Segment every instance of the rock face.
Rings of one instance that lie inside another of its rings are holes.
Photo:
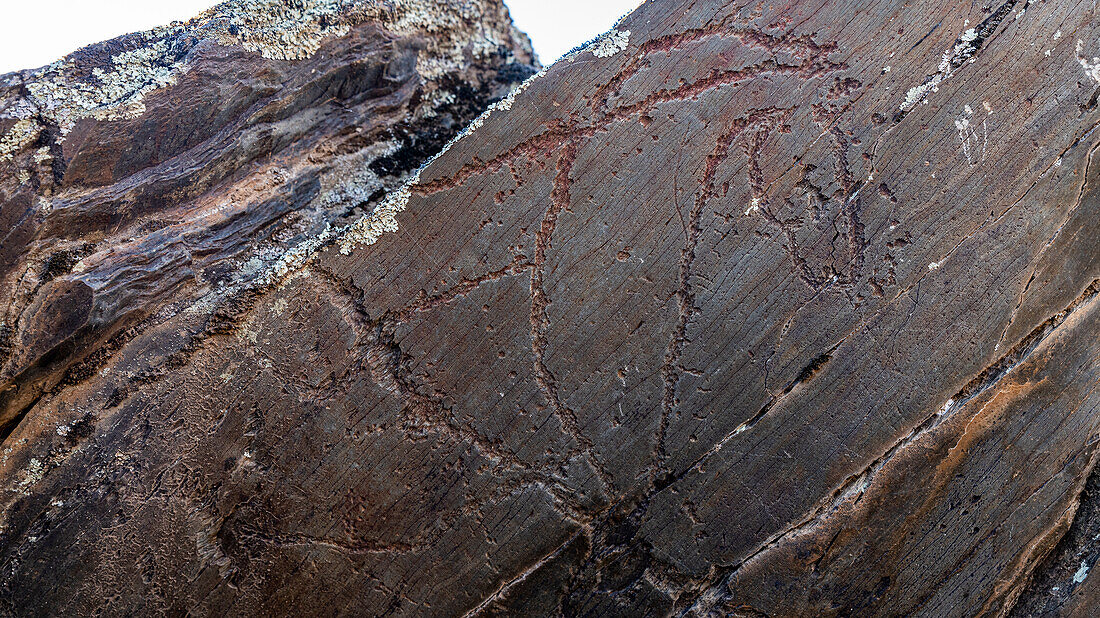
[[[0,317],[3,371],[0,375],[0,430],[5,434],[45,393],[81,381],[144,328],[184,309],[214,304],[247,288],[256,292],[258,275],[303,240],[362,212],[440,149],[487,106],[537,70],[528,40],[514,28],[501,2],[373,2],[264,0],[225,3],[189,22],[92,45],[45,68],[0,76],[0,195],[5,235],[0,253],[0,276],[5,292]]]
[[[1100,119],[1100,17],[1091,3],[1004,2],[982,8],[920,1],[853,6],[826,0],[752,4],[653,0],[474,119],[470,130],[420,169],[478,111],[534,70],[529,47],[496,2],[280,3],[260,9],[246,1],[228,3],[191,23],[90,47],[51,68],[2,77],[0,215],[10,231],[0,247],[6,294],[0,558],[0,596],[10,614],[401,615],[1087,615],[1100,599],[1093,568],[1100,511],[1095,465],[1100,412],[1100,207],[1092,162]]]

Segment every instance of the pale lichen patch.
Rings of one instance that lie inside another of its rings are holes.
[[[0,160],[11,160],[16,153],[35,141],[43,129],[41,122],[54,123],[58,128],[62,140],[79,119],[116,120],[136,117],[146,111],[142,100],[148,93],[174,83],[183,66],[182,62],[165,64],[164,59],[169,53],[167,41],[162,39],[149,42],[147,46],[112,56],[109,67],[96,67],[92,69],[93,80],[85,81],[73,78],[74,66],[67,60],[59,60],[35,72],[25,84],[28,95],[5,112],[6,116],[20,118],[0,139]],[[46,147],[35,155],[36,163],[49,159],[49,151]]]
[[[386,232],[397,232],[398,226],[396,215],[406,209],[411,194],[409,186],[405,186],[388,195],[371,213],[362,217],[344,231],[339,240],[340,253],[348,255],[356,244],[373,244]]]
[[[501,100],[490,106],[447,144],[413,173],[403,186],[393,191],[369,214],[365,215],[352,224],[336,232],[341,254],[348,255],[357,244],[373,244],[386,232],[395,232],[398,228],[396,215],[404,211],[411,196],[411,187],[419,182],[421,171],[449,150],[459,141],[478,130],[496,110],[510,110],[517,96],[526,90],[533,82],[546,74],[550,67],[545,67],[512,90]]]
[[[1073,577],[1073,581],[1075,584],[1079,584],[1085,581],[1090,569],[1086,561],[1082,561],[1081,565],[1075,573]]]
[[[237,337],[239,341],[246,342],[253,345],[257,344],[260,332],[259,329],[254,329],[246,326],[237,330]]]
[[[317,199],[321,207],[328,209],[344,208],[367,202],[376,191],[386,188],[383,181],[370,167],[371,162],[385,156],[391,155],[399,150],[400,145],[397,141],[387,140],[372,145],[356,153],[335,157],[331,167],[320,179],[322,191]]]
[[[483,19],[495,7],[481,0],[457,3],[440,0],[395,0],[363,2],[359,0],[307,0],[292,2],[281,0],[236,0],[212,9],[208,17],[218,26],[217,38],[225,44],[237,44],[271,59],[294,60],[308,58],[318,51],[326,38],[346,35],[353,26],[373,20],[397,35],[428,34],[428,49],[418,57],[417,70],[423,76],[430,79],[458,69],[468,62],[468,57],[487,58],[516,35],[515,31],[495,30],[495,24],[507,24],[507,19]]]
[[[266,58],[282,60],[298,60],[308,58],[317,52],[326,36],[345,36],[350,28],[341,12],[346,2],[307,2],[288,4],[274,0],[242,0],[226,6],[225,11],[228,15],[229,28],[219,28],[216,39],[225,45],[238,44],[250,51],[259,53]]]
[[[631,32],[628,30],[622,30],[612,29],[595,40],[590,49],[595,56],[601,58],[610,57],[626,49],[628,45]]]
[[[961,34],[952,48],[947,50],[943,54],[936,73],[926,79],[923,83],[908,90],[905,99],[900,106],[900,111],[908,111],[917,105],[927,103],[927,96],[931,93],[938,92],[938,88],[941,83],[952,76],[954,68],[966,61],[972,59],[978,48],[974,43],[978,37],[977,31],[973,28],[969,28]]]
[[[174,83],[184,68],[183,63],[165,63],[164,59],[169,53],[168,41],[162,39],[149,42],[147,46],[113,56],[109,67],[95,67],[92,71],[94,81],[86,82],[70,78],[71,64],[65,59],[46,67],[41,74],[26,84],[30,100],[43,116],[56,123],[62,135],[67,134],[79,119],[116,120],[138,117],[146,110],[142,99],[149,93]]]
[[[66,58],[27,74],[25,85],[29,95],[5,109],[4,117],[19,119],[17,125],[0,138],[0,160],[11,159],[14,153],[37,138],[42,123],[56,123],[62,138],[84,117],[107,121],[134,118],[145,112],[144,98],[151,92],[175,83],[188,68],[187,48],[180,50],[181,41],[214,40],[223,45],[238,45],[272,59],[299,60],[316,54],[326,38],[346,35],[352,27],[370,20],[399,36],[429,35],[416,63],[422,77],[432,79],[467,66],[471,59],[486,60],[522,37],[503,15],[491,20],[490,13],[501,10],[500,5],[482,0],[470,0],[460,3],[445,0],[229,0],[188,21],[134,35],[145,39],[143,46],[114,55],[106,66],[91,67],[91,77],[80,77],[89,70]]]
[[[32,457],[24,470],[24,477],[18,486],[22,490],[40,481],[45,476],[45,465],[37,458]]]
[[[420,114],[425,118],[432,118],[437,116],[437,109],[442,106],[452,104],[457,101],[457,96],[453,93],[443,89],[437,89],[429,92],[424,98],[424,111]]]
[[[0,139],[0,160],[12,160],[15,154],[35,141],[38,137],[42,128],[34,119],[19,119]]]
[[[273,284],[283,279],[293,272],[301,268],[317,250],[334,238],[336,233],[326,224],[324,230],[316,236],[300,243],[286,252],[277,259],[264,275],[258,281],[258,285],[263,286]]]
[[[1100,57],[1092,57],[1091,61],[1082,55],[1084,48],[1084,42],[1078,38],[1076,46],[1076,56],[1079,63],[1091,79],[1100,84]]]

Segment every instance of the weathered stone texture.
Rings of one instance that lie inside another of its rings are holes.
[[[512,25],[500,2],[265,2],[224,3],[191,21],[90,46],[45,68],[0,77],[0,142],[18,147],[0,151],[2,220],[8,231],[0,248],[0,276],[6,292],[0,316],[5,355],[0,382],[0,426],[6,430],[41,396],[61,384],[77,382],[105,359],[86,355],[109,355],[131,338],[135,324],[159,322],[188,306],[216,304],[257,284],[261,272],[302,241],[361,212],[438,150],[487,105],[535,71],[529,43]]]
[[[247,615],[976,615],[1088,613],[1094,601],[1096,447],[1100,420],[1100,201],[1095,192],[1100,43],[1093,3],[1014,0],[984,7],[958,3],[797,0],[769,3],[654,0],[502,101],[422,170],[416,167],[439,148],[379,143],[469,119],[444,94],[458,91],[422,60],[453,46],[406,43],[381,16],[339,29],[298,60],[260,60],[248,41],[196,43],[188,71],[142,96],[144,111],[125,119],[81,119],[65,134],[38,118],[50,156],[38,166],[25,146],[10,169],[31,169],[30,188],[8,190],[0,216],[24,208],[28,229],[11,250],[10,347],[0,543],[0,595],[13,613],[152,612]],[[534,62],[499,12],[485,22],[512,39],[460,69],[473,107],[503,95],[513,68]],[[181,90],[221,93],[217,110],[196,106],[195,141],[183,158],[154,136],[174,134]],[[436,101],[449,118],[416,111],[415,101]],[[34,76],[7,76],[12,98]],[[137,157],[111,139],[149,149]]]

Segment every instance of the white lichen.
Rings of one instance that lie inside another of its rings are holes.
[[[106,121],[135,118],[146,112],[144,100],[150,93],[175,83],[188,69],[189,56],[177,48],[180,40],[213,40],[224,45],[237,45],[271,59],[300,60],[315,55],[327,38],[345,36],[353,26],[372,21],[398,36],[424,36],[426,48],[418,55],[417,70],[428,80],[462,69],[473,60],[487,60],[503,47],[514,47],[525,42],[498,4],[480,0],[470,0],[460,3],[441,0],[231,0],[206,11],[192,20],[132,35],[144,39],[143,46],[114,55],[106,66],[91,68],[91,77],[84,77],[88,69],[64,58],[26,75],[27,97],[8,106],[1,116],[19,121],[0,138],[0,160],[10,160],[15,153],[35,140],[43,129],[42,122],[57,124],[62,140],[82,118]]]
[[[422,76],[431,79],[466,66],[470,57],[487,58],[511,40],[519,39],[517,33],[503,14],[491,15],[498,10],[498,5],[480,0],[470,0],[460,3],[443,0],[305,0],[293,2],[282,0],[235,0],[209,10],[209,21],[217,27],[217,39],[225,44],[238,44],[267,58],[289,60],[308,58],[318,51],[326,38],[344,36],[356,25],[369,21],[377,22],[393,33],[404,36],[427,33],[427,48],[418,59],[417,68]]]
[[[978,48],[974,43],[978,37],[978,33],[973,27],[962,33],[952,48],[947,50],[943,54],[936,73],[926,79],[923,83],[908,90],[905,99],[900,106],[901,111],[908,111],[919,104],[926,104],[928,95],[938,91],[939,85],[952,76],[955,67],[972,58]]]
[[[1084,48],[1084,42],[1078,38],[1076,46],[1076,56],[1079,63],[1091,79],[1100,85],[1100,57],[1092,57],[1091,61],[1082,55]]]
[[[1089,572],[1090,568],[1086,562],[1082,561],[1081,565],[1075,573],[1073,577],[1073,581],[1075,584],[1079,584],[1085,581]]]
[[[761,197],[754,196],[751,200],[749,207],[748,206],[744,212],[744,216],[749,216],[760,210],[761,202]]]
[[[424,98],[423,109],[421,115],[425,118],[432,118],[437,116],[437,109],[443,106],[452,104],[457,101],[456,95],[449,91],[442,89],[431,90]]]
[[[371,162],[395,153],[400,149],[401,144],[393,139],[373,144],[369,147],[351,155],[338,157],[332,162],[331,167],[321,178],[321,193],[317,199],[317,205],[328,210],[343,210],[368,201],[371,196],[381,189],[386,189],[382,179],[369,167]]]
[[[421,172],[429,165],[449,150],[458,142],[479,129],[496,110],[510,110],[517,96],[524,92],[534,81],[545,75],[550,67],[545,67],[512,90],[501,100],[490,106],[463,130],[453,138],[437,153],[420,166],[401,187],[393,191],[371,212],[350,225],[336,232],[341,253],[347,256],[357,244],[373,244],[386,232],[395,232],[398,228],[396,215],[404,211],[411,196],[411,187],[419,182]]]
[[[229,27],[218,29],[216,35],[219,42],[227,45],[238,44],[250,51],[259,53],[266,58],[282,60],[299,60],[307,58],[317,52],[326,36],[345,36],[351,30],[340,11],[350,7],[352,3],[336,2],[303,2],[289,5],[277,0],[241,0],[226,7]]]
[[[20,119],[4,135],[0,136],[0,160],[12,160],[15,154],[31,144],[38,138],[42,128],[34,119]]]
[[[409,186],[404,186],[391,193],[369,214],[365,215],[345,230],[338,242],[341,254],[349,255],[353,247],[358,244],[370,245],[374,243],[386,232],[397,232],[398,226],[396,215],[406,209],[411,194]]]
[[[32,485],[40,481],[45,476],[45,467],[41,461],[37,458],[31,457],[24,471],[24,478],[20,481],[19,488],[23,490]]]
[[[62,137],[70,131],[78,120],[88,118],[106,121],[133,118],[141,115],[145,110],[143,99],[148,93],[172,84],[183,69],[183,63],[167,64],[162,62],[169,52],[168,43],[163,39],[149,42],[147,46],[112,56],[110,66],[92,68],[93,81],[74,80],[70,74],[73,67],[68,61],[62,60],[47,66],[26,85],[30,100],[41,116],[57,124]]]
[[[591,45],[590,49],[595,56],[601,58],[610,57],[626,49],[628,45],[631,32],[628,30],[621,30],[613,29],[598,38]]]
[[[260,286],[270,285],[283,279],[293,272],[301,268],[314,253],[335,237],[335,233],[327,224],[323,231],[319,234],[298,244],[279,257],[262,277],[257,281]]]

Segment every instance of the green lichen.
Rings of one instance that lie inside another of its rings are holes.
[[[33,143],[38,137],[42,128],[34,119],[19,119],[4,135],[0,136],[0,160],[12,160],[15,154]]]

